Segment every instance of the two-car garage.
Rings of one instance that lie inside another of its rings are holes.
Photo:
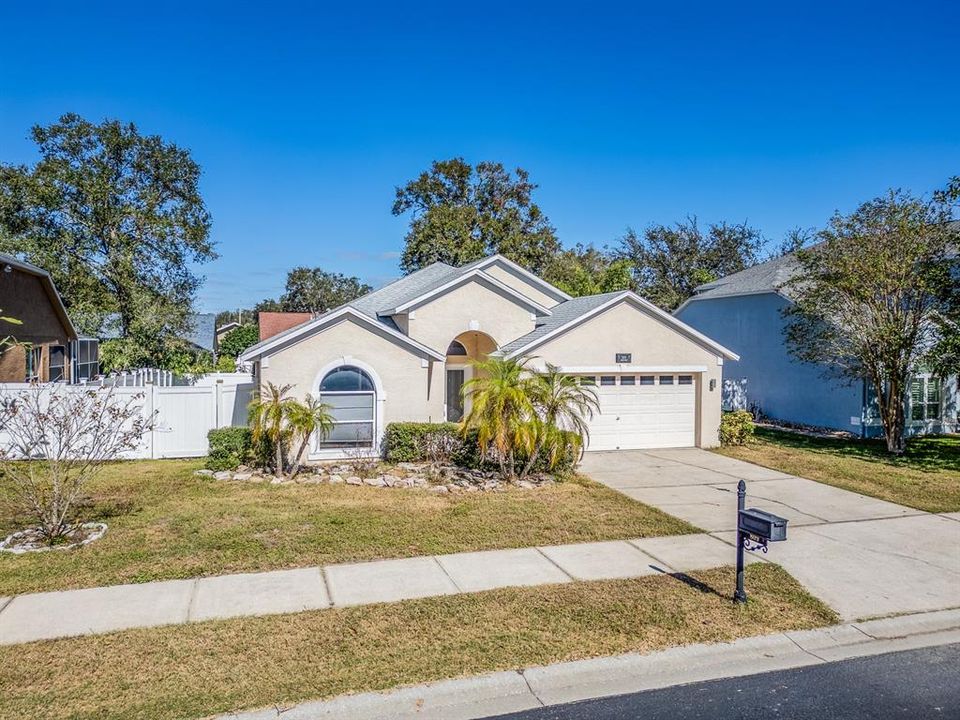
[[[587,449],[591,451],[658,448],[671,447],[690,447],[696,444],[697,375],[691,373],[652,372],[648,373],[627,373],[581,376],[581,383],[594,385],[600,410],[589,422],[589,445]]]

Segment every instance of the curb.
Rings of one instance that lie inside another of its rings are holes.
[[[343,696],[329,700],[223,715],[220,720],[323,720],[370,720],[387,717],[399,720],[471,720],[552,705],[644,691],[709,680],[737,677],[899,651],[960,642],[960,608],[838,625],[820,629],[746,638],[726,643],[682,646],[644,655],[633,653],[437,682],[390,691]]]

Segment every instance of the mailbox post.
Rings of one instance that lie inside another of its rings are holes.
[[[738,482],[737,499],[737,543],[736,588],[733,599],[735,603],[745,603],[747,599],[744,587],[744,552],[762,550],[765,554],[768,550],[768,542],[786,541],[787,519],[756,508],[745,509],[746,485],[744,479]]]

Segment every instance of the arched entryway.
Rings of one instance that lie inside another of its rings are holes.
[[[469,410],[469,397],[464,398],[462,390],[463,386],[474,374],[473,362],[484,359],[497,348],[497,343],[488,335],[479,331],[466,331],[453,339],[447,349],[445,368],[446,391],[445,395],[446,419],[452,422],[459,422]]]

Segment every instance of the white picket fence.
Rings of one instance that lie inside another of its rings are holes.
[[[142,459],[190,457],[206,456],[208,449],[207,433],[215,428],[247,424],[247,406],[254,392],[254,382],[252,376],[234,376],[225,381],[183,386],[168,386],[148,385],[140,387],[114,387],[112,391],[119,401],[127,401],[131,396],[142,395],[142,412],[146,417],[154,416],[154,429],[144,437],[140,449],[124,457]],[[31,386],[19,384],[0,384],[0,396],[7,396],[25,391]],[[56,392],[87,392],[89,387],[57,384]],[[0,446],[5,439],[0,437]]]

